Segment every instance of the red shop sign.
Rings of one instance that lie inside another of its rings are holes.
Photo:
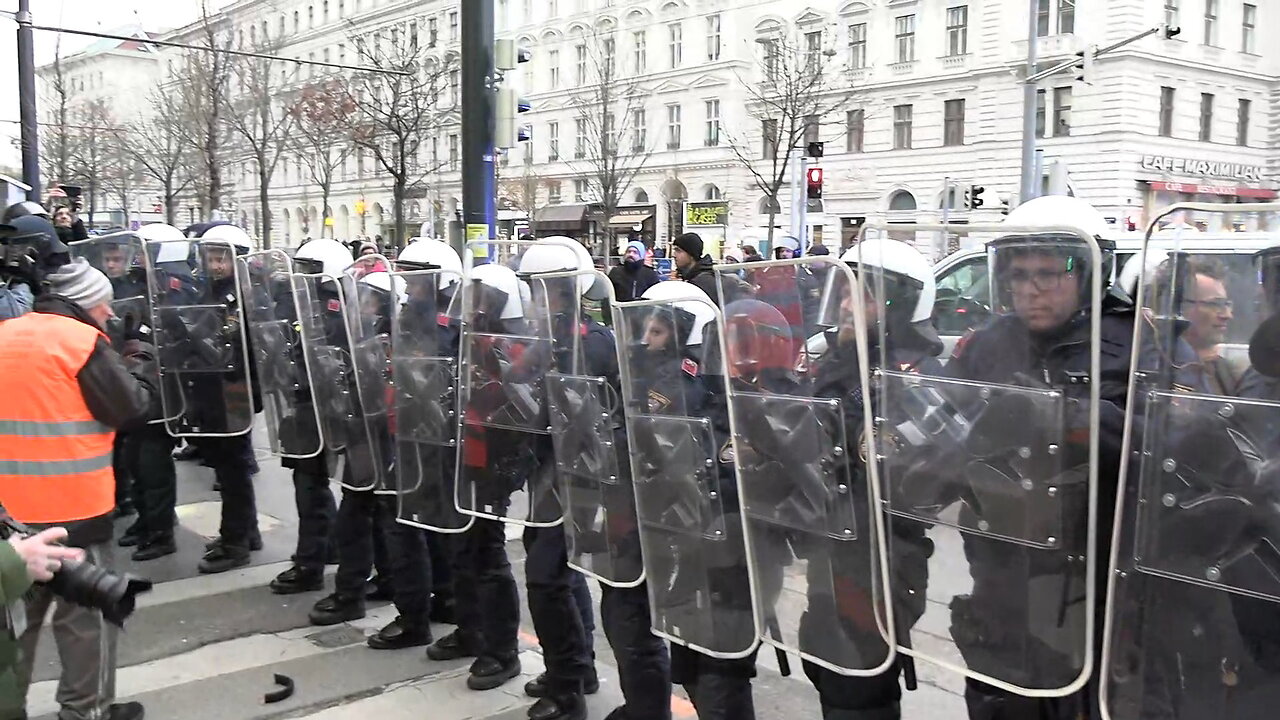
[[[1152,189],[1180,193],[1201,194],[1231,196],[1264,199],[1275,199],[1278,195],[1277,191],[1268,189],[1250,188],[1227,185],[1211,185],[1192,183],[1184,183],[1157,181],[1145,181]]]

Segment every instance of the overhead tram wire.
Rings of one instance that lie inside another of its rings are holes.
[[[395,70],[312,60],[306,60],[227,48],[215,48],[163,40],[151,39],[91,31],[36,25],[31,25],[32,30],[71,34],[97,38],[134,42],[236,56],[263,59],[300,65],[310,65],[369,73],[404,76],[412,76],[413,72],[405,70]]]

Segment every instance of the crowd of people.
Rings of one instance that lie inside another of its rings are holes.
[[[292,566],[269,583],[279,595],[323,590],[326,564],[337,563],[334,590],[310,607],[309,622],[328,626],[364,617],[369,600],[390,599],[399,615],[366,640],[373,651],[423,647],[432,661],[474,658],[464,683],[473,691],[490,691],[519,676],[520,597],[508,555],[505,526],[521,528],[528,611],[547,669],[524,687],[532,720],[587,720],[585,696],[599,690],[591,580],[601,587],[598,617],[618,669],[624,701],[605,720],[670,720],[672,684],[682,687],[702,720],[751,720],[759,648],[800,658],[827,720],[896,720],[919,659],[962,673],[970,720],[1063,720],[1109,716],[1138,718],[1267,717],[1280,690],[1280,584],[1275,583],[1273,459],[1280,434],[1273,325],[1261,322],[1245,358],[1222,347],[1233,307],[1214,263],[1173,253],[1154,271],[1144,307],[1113,284],[1115,253],[1102,215],[1077,198],[1045,197],[1019,205],[989,244],[993,321],[965,336],[947,358],[932,319],[936,290],[930,261],[907,241],[871,237],[836,256],[783,235],[766,263],[751,247],[717,265],[693,232],[672,240],[676,282],[647,267],[645,243],[629,242],[619,265],[601,274],[582,245],[566,237],[522,238],[512,265],[472,263],[443,241],[417,238],[390,261],[376,242],[306,241],[293,255],[253,249],[247,233],[227,223],[157,226],[96,238],[64,235],[75,225],[28,204],[10,209],[0,230],[6,281],[0,299],[0,388],[10,399],[0,426],[0,503],[36,534],[13,533],[0,554],[5,602],[75,561],[111,567],[112,546],[132,546],[136,562],[175,552],[174,441],[182,437],[214,472],[223,514],[198,570],[212,575],[248,565],[261,544],[254,493],[253,431],[264,432],[294,482],[299,531]],[[50,605],[63,668],[58,697],[64,718],[141,718],[140,704],[114,702],[114,631],[100,612],[40,588],[0,646],[0,720],[21,716],[37,635]],[[1280,239],[1257,257],[1259,303],[1280,313]],[[1112,516],[1119,534],[1166,561],[1152,574],[1121,551],[1110,568]],[[930,599],[941,599],[951,624],[946,638],[920,627]],[[112,518],[132,503],[138,516],[122,537],[112,538]],[[1251,412],[1224,411],[1223,399],[1249,400]],[[964,563],[940,573],[934,555]]]

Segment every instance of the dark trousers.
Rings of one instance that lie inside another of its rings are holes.
[[[593,667],[595,658],[594,647],[594,633],[596,629],[594,606],[589,586],[586,578],[581,572],[571,571],[571,590],[574,602],[579,612],[584,632],[584,657],[586,662]]]
[[[341,502],[338,507],[335,539],[338,545],[339,564],[335,577],[335,591],[339,596],[362,601],[365,596],[365,584],[375,567],[380,577],[390,580],[392,576],[389,554],[385,540],[385,525],[388,519],[378,496],[371,491],[355,491],[343,488]]]
[[[634,588],[616,588],[601,584],[601,620],[618,668],[621,688],[625,702],[625,716],[629,718],[644,718],[648,720],[669,720],[671,716],[670,702],[671,688],[670,663],[666,643],[652,633],[648,594],[644,583]]]
[[[309,571],[320,572],[328,561],[331,537],[334,531],[337,512],[337,507],[322,454],[320,457],[297,461],[293,471],[295,502],[299,520],[297,545],[293,559],[294,565]]]
[[[133,479],[131,475],[127,457],[126,438],[125,433],[118,433],[114,440],[112,462],[115,485],[115,504],[117,508],[128,507],[133,501],[131,490]]]
[[[397,499],[395,495],[377,495],[379,516],[386,541],[394,603],[404,624],[411,626],[428,627],[432,600],[433,566],[423,529],[395,522]]]
[[[250,437],[243,435],[229,438],[193,438],[205,463],[212,467],[217,481],[220,485],[222,499],[220,533],[224,548],[232,552],[249,551],[250,536],[257,531],[256,501],[252,477],[257,468]]]
[[[147,425],[130,432],[124,436],[123,453],[127,474],[133,477],[132,490],[133,500],[138,513],[136,524],[140,537],[172,537],[175,521],[176,491],[176,472],[171,453],[176,441],[161,425]]]
[[[1084,690],[1065,697],[1053,698],[1029,698],[1008,692],[973,679],[966,679],[965,698],[970,720],[1078,720],[1082,718],[1100,718],[1096,679],[1090,681]]]
[[[434,602],[449,605],[454,604],[453,574],[454,536],[433,531],[423,531],[431,567],[431,591]]]
[[[520,613],[518,590],[505,549],[504,527],[501,522],[477,518],[470,529],[452,540],[456,551],[453,557],[453,584],[455,603],[455,615],[461,639],[479,655],[507,661],[515,658],[518,653],[518,636]]]
[[[896,663],[882,674],[872,677],[858,677],[841,675],[807,661],[803,665],[805,673],[818,692],[824,720],[895,720],[900,717],[901,688],[899,684],[900,664]]]
[[[537,528],[529,527],[524,530],[523,541],[526,552],[526,584],[530,616],[543,651],[548,691],[554,695],[581,693],[584,682],[591,667],[579,605],[573,594],[573,576],[579,574],[568,566],[567,545],[562,527]]]
[[[672,681],[683,686],[697,712],[699,720],[754,720],[755,716],[751,682],[756,673],[756,652],[745,658],[729,660],[714,658],[683,646],[672,644],[671,652]]]

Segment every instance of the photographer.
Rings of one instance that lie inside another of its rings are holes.
[[[0,321],[17,317],[30,311],[44,275],[67,260],[68,247],[62,243],[48,219],[34,214],[19,215],[14,212],[18,205],[7,210],[5,224],[0,225]]]
[[[113,350],[103,330],[112,315],[113,290],[107,277],[79,259],[46,276],[47,292],[38,297],[31,313],[0,323],[0,394],[10,400],[0,425],[0,501],[16,521],[40,527],[62,525],[68,530],[68,546],[83,548],[86,561],[106,570],[111,569],[111,514],[115,501],[112,449],[116,429],[144,418],[156,389],[147,365],[154,351],[141,343],[127,360]],[[16,670],[16,698],[25,697],[40,631],[51,604],[55,604],[52,625],[63,667],[57,695],[63,719],[108,717],[117,720],[142,717],[142,706],[134,702],[114,706],[115,632],[101,612],[59,598],[56,603],[51,587],[42,585],[26,597],[26,626],[19,639],[21,653]]]

